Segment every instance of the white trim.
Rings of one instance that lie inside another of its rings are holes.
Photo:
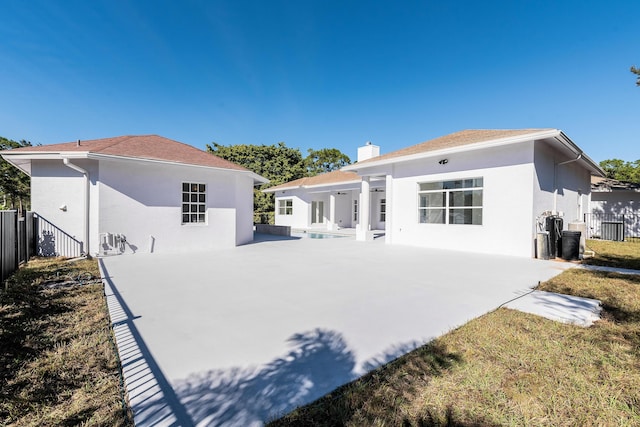
[[[556,137],[562,132],[554,128],[553,130],[528,133],[523,135],[501,138],[449,148],[418,153],[378,160],[368,161],[364,165],[360,163],[344,166],[341,170],[346,171],[352,171],[356,172],[361,169],[392,164],[414,160],[445,155],[474,150],[489,148],[532,140]]]
[[[19,159],[28,160],[58,160],[63,158],[76,159],[85,159],[147,163],[175,165],[200,168],[216,170],[226,172],[232,172],[251,176],[254,181],[263,184],[268,183],[269,180],[251,171],[246,170],[200,165],[190,163],[166,160],[114,155],[109,155],[87,152],[79,152],[75,151],[69,152],[49,152],[45,153],[37,152],[23,152],[16,153],[7,152],[1,155],[12,164],[22,170],[27,170],[17,165],[14,161]]]

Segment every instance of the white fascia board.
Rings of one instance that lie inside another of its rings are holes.
[[[555,137],[556,140],[567,148],[575,154],[576,156],[580,155],[582,157],[580,159],[594,175],[602,177],[606,177],[606,174],[602,168],[579,148],[567,135],[562,132],[560,132],[558,136]]]
[[[308,189],[312,189],[324,187],[332,187],[340,185],[357,184],[361,182],[361,180],[354,180],[350,181],[345,181],[337,182],[329,184],[325,184],[305,185],[299,186],[299,188]]]
[[[557,137],[562,132],[556,129],[551,130],[529,133],[519,136],[502,138],[471,144],[439,150],[429,151],[404,156],[394,157],[377,161],[368,161],[364,165],[357,163],[343,167],[342,170],[347,171],[357,171],[374,167],[387,165],[421,159],[448,155],[467,151],[471,151],[489,148],[523,142],[531,140],[536,140]]]
[[[288,187],[274,188],[274,187],[261,190],[263,194],[264,193],[274,193],[280,191],[285,191],[292,190],[300,188],[300,186],[290,186],[292,187]]]
[[[351,181],[345,181],[337,182],[329,184],[301,185],[290,186],[284,187],[274,188],[276,187],[268,188],[261,191],[264,193],[274,193],[280,191],[284,191],[302,189],[306,190],[309,189],[314,189],[318,188],[331,187],[343,185],[353,184],[357,184],[361,182],[361,180],[355,180]],[[332,189],[328,189],[325,191],[335,191]]]
[[[96,160],[117,161],[122,161],[138,163],[149,163],[165,165],[182,166],[206,169],[210,169],[223,172],[245,174],[253,178],[254,183],[261,184],[268,183],[269,180],[253,172],[246,170],[242,170],[223,168],[185,163],[175,162],[164,160],[119,156],[93,153],[89,153],[87,158]]]
[[[3,153],[2,156],[5,160],[31,177],[31,164],[32,160],[60,160],[64,158],[75,159],[80,159],[87,158],[87,152],[37,152],[22,151],[13,153],[11,152]]]

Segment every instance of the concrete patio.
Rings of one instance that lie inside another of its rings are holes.
[[[138,254],[100,259],[106,283],[106,292],[136,426],[165,425],[257,425],[292,410],[462,324],[530,291],[535,285],[573,266],[569,263],[385,245],[382,241],[357,242],[351,238],[321,239],[282,239],[259,236],[255,243],[229,250],[181,254]]]

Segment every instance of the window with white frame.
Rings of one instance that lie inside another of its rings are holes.
[[[355,199],[353,201],[353,221],[356,222],[358,221],[358,201],[359,200]]]
[[[380,202],[380,222],[385,222],[386,220],[386,199],[381,199]]]
[[[206,223],[206,184],[196,183],[186,183],[182,183],[182,224],[199,223]]]
[[[483,197],[483,177],[465,179],[419,183],[418,188],[418,217],[420,223],[441,224],[459,224],[482,225]]]
[[[293,200],[291,199],[282,199],[278,200],[278,214],[281,215],[292,215],[293,211]]]

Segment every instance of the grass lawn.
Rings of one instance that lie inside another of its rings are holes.
[[[0,291],[0,425],[9,426],[97,425],[102,426],[127,426],[132,424],[121,396],[119,365],[112,345],[110,324],[101,283],[78,285],[51,282],[49,278],[61,281],[68,274],[76,276],[83,271],[99,278],[97,263],[94,259],[70,263],[60,258],[33,259],[9,279],[7,291]]]
[[[380,368],[308,405],[272,422],[270,426],[432,426],[501,426],[505,425],[558,426],[594,425],[612,426],[640,425],[640,276],[572,269],[541,285],[538,289],[598,299],[603,302],[603,319],[589,328],[568,325],[504,308],[485,315]],[[589,241],[588,246],[597,253],[590,263],[640,269],[640,244]]]

